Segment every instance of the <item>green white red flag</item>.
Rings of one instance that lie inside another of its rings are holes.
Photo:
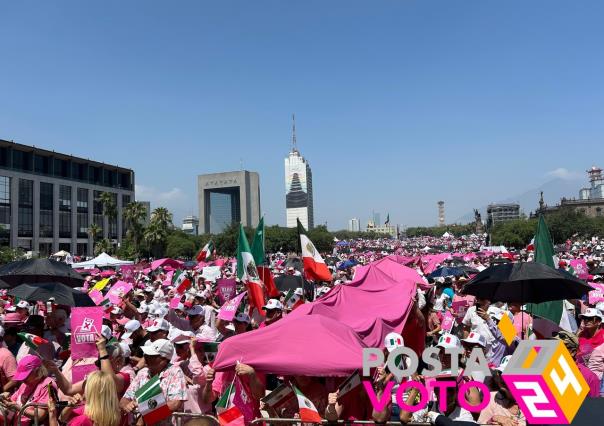
[[[197,254],[196,259],[198,262],[210,260],[213,256],[215,252],[214,242],[211,240],[200,250],[201,251]]]
[[[305,396],[297,387],[293,386],[294,391],[298,401],[300,419],[302,422],[321,423],[322,419],[312,401]]]
[[[191,286],[191,281],[185,271],[177,270],[173,277],[173,284],[175,288],[175,292],[179,294],[184,294]]]
[[[20,332],[16,334],[23,340],[23,341],[26,345],[35,350],[37,350],[39,346],[43,344],[48,343],[48,340],[45,339],[36,335],[30,333]]]
[[[167,418],[172,414],[160,385],[160,380],[158,374],[152,378],[143,386],[135,392],[135,396],[138,406],[138,410],[141,414],[146,425],[154,425]]]
[[[221,426],[244,426],[244,417],[238,407],[233,404],[233,400],[235,395],[235,385],[233,381],[227,388],[216,404],[216,411],[218,415],[218,419]]]
[[[298,232],[300,237],[301,251],[305,274],[308,279],[312,279],[316,281],[332,281],[332,275],[320,254],[307,236],[306,231],[300,221],[297,221],[298,227]]]
[[[242,223],[240,225],[237,252],[237,277],[246,285],[248,292],[248,299],[250,303],[250,315],[255,308],[260,315],[264,316],[264,312],[261,308],[265,305],[264,286],[258,274],[258,271],[246,237]]]

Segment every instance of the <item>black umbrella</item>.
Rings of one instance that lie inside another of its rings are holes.
[[[8,289],[12,287],[9,284],[2,280],[0,280],[0,289]]]
[[[287,275],[282,275],[274,279],[276,287],[279,291],[287,293],[290,290],[294,290],[298,288],[303,288],[306,299],[312,301],[313,299],[314,291],[313,284],[305,280],[301,276]]]
[[[462,266],[457,267],[462,270],[465,274],[469,275],[470,274],[478,274],[480,271],[477,269],[470,266],[465,266],[466,265]]]
[[[71,268],[71,266],[64,263],[48,259],[29,259],[20,261],[12,262],[0,267],[0,278],[12,287],[25,283],[29,284],[51,282],[59,282],[72,287],[81,287],[83,283],[83,277]]]
[[[543,264],[532,262],[519,262],[494,265],[482,271],[464,286],[462,293],[472,295],[495,302],[540,303],[548,301],[580,298],[594,289],[581,280],[564,271],[558,270]]]
[[[296,270],[303,272],[304,268],[303,263],[301,259],[297,257],[290,257],[284,262],[283,267],[287,269],[291,267],[292,267]]]
[[[51,297],[54,298],[56,304],[80,307],[92,306],[96,306],[87,293],[82,292],[78,290],[73,289],[62,283],[56,282],[46,282],[48,283],[22,284],[9,290],[7,294],[32,302],[36,302],[40,301],[44,302],[48,301]]]

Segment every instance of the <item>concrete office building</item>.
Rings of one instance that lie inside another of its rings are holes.
[[[303,226],[307,229],[312,229],[314,225],[313,191],[312,180],[312,173],[309,164],[299,152],[296,145],[295,120],[293,116],[292,144],[291,151],[285,159],[285,176],[286,198],[286,226],[290,228],[297,226],[297,219],[299,219]]]
[[[494,226],[500,223],[512,220],[516,220],[520,218],[520,205],[516,203],[509,203],[505,204],[489,204],[487,207],[487,221],[490,225]]]
[[[260,202],[259,176],[257,172],[240,171],[198,175],[199,226],[199,233],[221,233],[228,225],[241,222],[245,226],[254,227],[259,223],[261,209]]]
[[[348,221],[348,231],[351,232],[359,232],[360,230],[360,224],[358,218],[353,218]]]
[[[93,255],[93,242],[87,231],[93,222],[102,229],[98,239],[108,238],[117,246],[125,236],[126,229],[122,213],[126,205],[134,200],[134,172],[130,169],[119,167],[0,139],[0,243],[46,256],[60,250],[65,250],[76,255]],[[103,207],[100,198],[103,191],[112,194],[117,214],[113,219],[103,215]]]
[[[183,219],[182,224],[181,230],[186,233],[192,235],[198,235],[199,222],[198,218],[192,215],[188,215],[190,216],[187,216]]]

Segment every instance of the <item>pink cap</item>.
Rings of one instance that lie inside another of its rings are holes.
[[[38,356],[32,355],[27,355],[20,360],[17,366],[17,369],[13,377],[14,380],[18,381],[22,381],[26,379],[31,373],[34,370],[42,365],[42,360]]]
[[[5,314],[4,319],[4,324],[7,325],[9,324],[14,325],[19,325],[23,324],[23,319],[21,315],[15,312],[11,313],[9,313]]]

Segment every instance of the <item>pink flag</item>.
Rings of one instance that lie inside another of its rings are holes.
[[[101,333],[103,314],[104,311],[102,307],[77,307],[72,309],[71,318],[71,325],[73,331],[71,335],[71,358],[75,360],[88,357],[95,357],[99,355],[95,343],[97,338],[97,334]]]
[[[578,278],[582,279],[586,279],[586,278],[589,274],[589,269],[586,264],[586,261],[583,259],[575,259],[570,261],[570,264],[574,270]]]
[[[233,297],[236,293],[236,280],[234,279],[220,278],[216,280],[216,294],[218,297],[221,305],[225,303]]]
[[[124,266],[120,266],[120,271],[122,275],[122,280],[126,282],[133,283],[135,282],[134,275],[135,277],[135,266],[133,265],[122,265]]]
[[[178,308],[179,303],[180,305],[181,297],[175,297],[170,300],[170,306],[169,304],[170,309],[174,309]]]
[[[107,296],[110,302],[115,305],[119,304],[121,302],[121,298],[129,292],[133,288],[132,284],[123,281],[119,281],[114,284],[108,292]]]
[[[245,291],[223,304],[218,314],[218,318],[227,321],[232,321],[236,314],[238,306],[243,298],[247,292]]]
[[[233,403],[240,411],[243,414],[246,424],[254,420],[254,402],[245,386],[242,382],[240,378],[236,375],[235,384],[235,394],[233,398]]]
[[[589,293],[589,303],[595,305],[596,303],[604,301],[604,284],[596,283],[591,282],[589,285],[595,288],[591,291]]]

